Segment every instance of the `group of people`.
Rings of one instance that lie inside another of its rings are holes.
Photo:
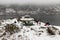
[[[47,21],[44,26],[50,25],[49,21],[48,23]],[[41,22],[39,21],[34,21],[38,24],[41,24]]]

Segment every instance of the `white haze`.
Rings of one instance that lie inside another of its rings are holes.
[[[59,4],[60,2],[60,0],[0,0],[0,4],[39,4],[37,5],[44,4]]]

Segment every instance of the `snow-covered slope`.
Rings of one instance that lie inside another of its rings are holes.
[[[24,26],[24,25],[22,25],[22,22],[19,21],[19,22],[16,19],[13,19],[11,20],[9,19],[9,20],[5,20],[4,22],[2,22],[2,25],[0,25],[4,27],[6,24],[12,24],[12,23],[15,24],[18,27],[20,28],[20,31],[15,33],[11,35],[9,35],[8,32],[7,35],[4,35],[0,37],[0,40],[6,40],[7,39],[7,40],[60,40],[60,35],[57,34],[57,35],[49,35],[46,30],[47,30],[47,28],[48,26],[44,26],[45,25],[45,23],[41,22],[41,24],[34,23],[34,25],[31,26]],[[59,26],[54,26],[56,28],[60,30],[60,27]],[[13,22],[16,21],[16,23]],[[1,30],[4,29],[1,27],[2,29]],[[49,26],[50,28],[51,26]],[[2,34],[0,34],[1,36]],[[3,30],[4,31],[4,30]],[[0,32],[1,33],[1,32]],[[2,32],[3,33],[3,32]]]

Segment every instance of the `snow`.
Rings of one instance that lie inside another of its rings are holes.
[[[33,20],[35,19],[32,18],[21,18],[21,20],[30,20],[28,21]]]
[[[56,28],[60,30],[60,26],[53,26]]]
[[[60,35],[57,34],[57,35],[48,35],[47,31],[46,31],[46,29],[48,26],[44,26],[45,25],[45,23],[41,22],[41,24],[38,24],[36,22],[34,22],[34,25],[31,26],[24,26],[24,25],[22,25],[22,22],[19,21],[19,22],[16,19],[9,19],[9,20],[5,20],[4,22],[1,23],[4,24],[4,25],[0,26],[0,27],[4,27],[5,26],[5,24],[11,24],[13,23],[18,26],[21,30],[18,32],[11,35],[10,35],[7,33],[7,35],[0,37],[0,40],[2,40],[2,38],[8,39],[7,40],[60,40]],[[59,26],[54,26],[55,28],[58,28],[60,30],[60,27]],[[43,29],[41,27],[45,27],[45,29]],[[14,23],[15,20],[17,23]],[[43,31],[43,32],[39,32],[39,31]],[[30,29],[33,28],[33,30]],[[21,29],[21,27],[23,28]],[[51,25],[50,25],[51,26]],[[40,29],[39,29],[40,28]],[[2,29],[1,29],[2,30]],[[4,31],[4,30],[3,31]],[[39,35],[40,34],[40,35]]]

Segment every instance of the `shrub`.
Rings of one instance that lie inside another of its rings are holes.
[[[48,26],[47,31],[50,35],[55,35],[55,31],[54,33]]]
[[[12,34],[19,31],[19,28],[12,24],[7,24],[5,27],[5,31],[10,33],[11,34]]]

